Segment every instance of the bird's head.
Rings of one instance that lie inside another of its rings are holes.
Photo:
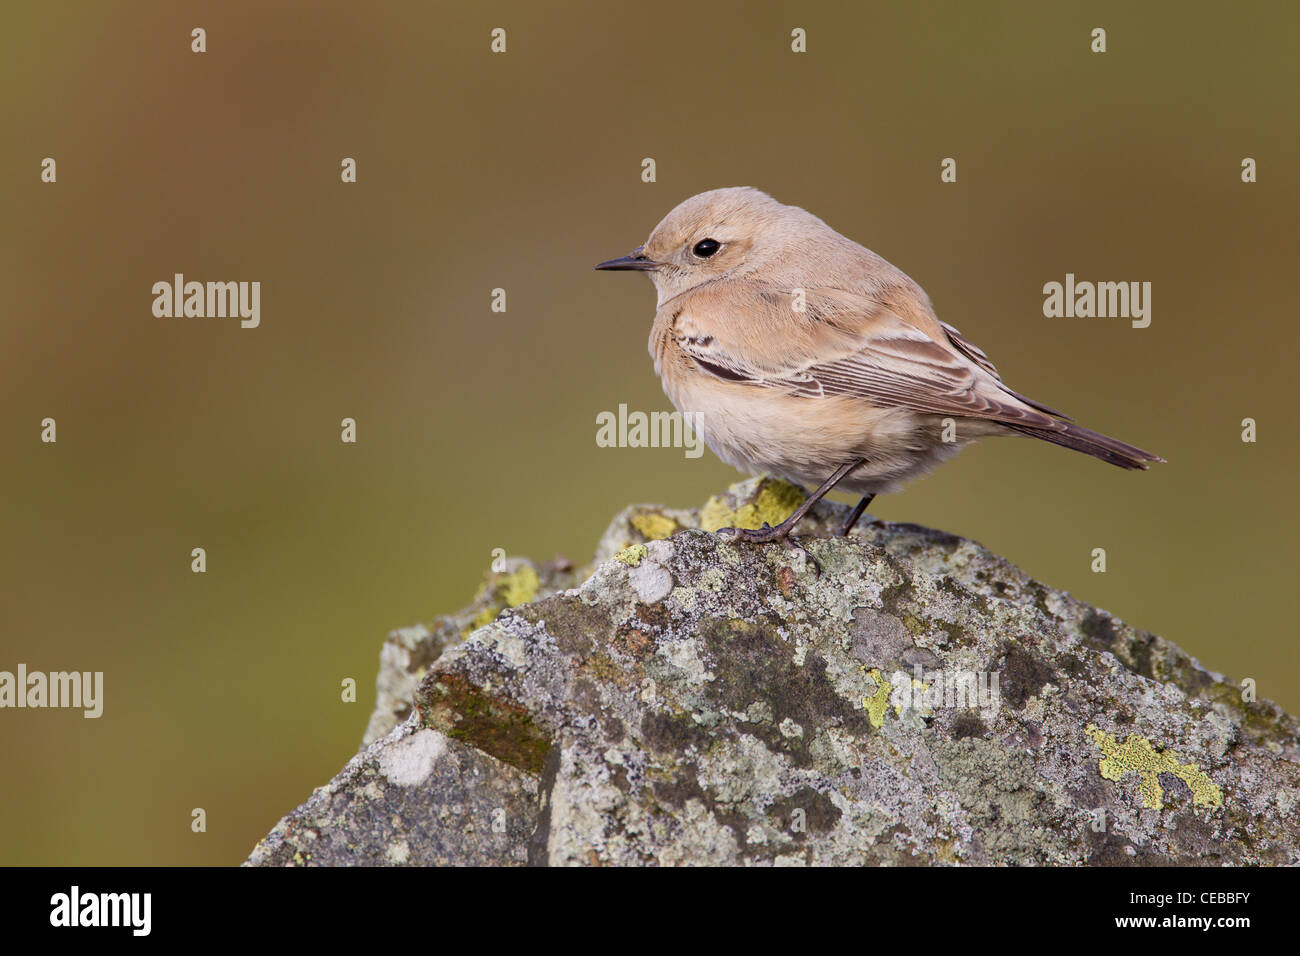
[[[830,231],[820,220],[800,208],[785,205],[753,187],[731,187],[702,192],[680,203],[655,227],[646,243],[627,255],[595,265],[598,270],[647,271],[656,287],[660,303],[717,279],[739,277],[755,271],[768,262],[779,261],[796,244],[818,229]]]

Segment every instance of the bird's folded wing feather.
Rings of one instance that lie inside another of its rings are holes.
[[[679,348],[705,372],[723,380],[783,390],[801,397],[847,396],[860,398],[880,407],[905,407],[918,412],[1049,426],[1060,413],[1007,389],[989,358],[951,327],[935,318],[927,303],[905,286],[888,287],[871,294],[824,288],[803,290],[801,311],[798,294],[749,280],[705,287],[663,308],[671,309],[669,333]]]

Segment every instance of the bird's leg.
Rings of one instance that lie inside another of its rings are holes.
[[[818,501],[833,489],[836,484],[852,471],[864,463],[866,459],[859,459],[841,466],[786,519],[779,526],[771,527],[766,521],[761,529],[744,529],[730,528],[720,529],[719,533],[729,533],[743,539],[757,543],[766,543],[780,540],[787,542],[794,527]]]
[[[837,532],[837,536],[847,536],[857,522],[875,497],[874,493],[863,497],[857,504],[842,526]]]

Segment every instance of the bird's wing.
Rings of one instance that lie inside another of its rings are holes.
[[[941,322],[941,326],[951,344],[966,356],[1000,381],[1001,377],[993,363],[985,353],[962,335],[959,330],[947,323]]]
[[[905,407],[918,412],[1046,426],[1060,413],[1007,389],[989,358],[952,328],[936,319],[919,290],[900,284],[862,293],[836,289],[782,290],[752,280],[715,284],[664,304],[669,332],[678,347],[704,372],[723,380],[782,390],[803,397],[847,396],[860,398],[880,407]]]

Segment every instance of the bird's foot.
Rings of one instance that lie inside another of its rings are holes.
[[[764,544],[780,541],[788,548],[801,553],[818,575],[822,569],[820,563],[791,533],[792,526],[783,523],[775,528],[765,521],[760,529],[720,528],[717,534],[731,536],[736,540],[743,540],[758,544]]]
[[[768,543],[779,540],[788,540],[791,529],[783,524],[773,528],[769,523],[765,522],[760,529],[751,529],[730,527],[719,529],[718,534],[731,536],[755,543]]]

